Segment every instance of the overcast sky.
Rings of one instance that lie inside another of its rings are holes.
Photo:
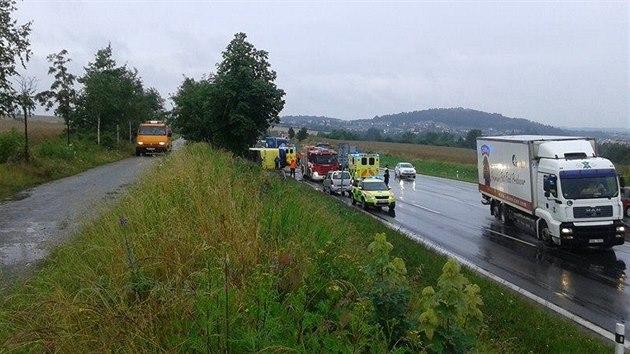
[[[630,9],[627,1],[580,1],[573,2],[521,1],[175,1],[25,1],[17,3],[18,11],[15,15],[19,22],[33,21],[31,42],[34,55],[28,66],[28,75],[38,77],[40,90],[49,88],[46,55],[67,48],[73,61],[70,66],[72,72],[80,76],[97,51],[111,42],[116,61],[138,69],[146,87],[155,87],[166,98],[173,94],[185,76],[197,78],[214,71],[224,49],[237,32],[245,32],[255,48],[268,51],[271,65],[278,75],[276,84],[286,91],[286,106],[280,115],[315,115],[349,119],[370,118],[380,115],[433,108],[465,107],[559,126],[582,127],[630,127],[629,20]]]

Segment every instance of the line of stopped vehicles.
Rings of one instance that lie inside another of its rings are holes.
[[[513,224],[527,231],[547,244],[570,248],[598,247],[607,248],[624,243],[626,230],[623,219],[630,216],[630,188],[625,187],[624,177],[618,174],[612,162],[596,154],[596,144],[594,139],[580,137],[518,135],[508,136],[481,137],[477,139],[478,189],[482,197],[482,204],[489,206],[490,213],[504,224]],[[356,148],[346,143],[340,143],[336,150],[329,144],[306,145],[299,151],[284,138],[272,137],[264,139],[260,146],[250,148],[250,158],[266,169],[286,168],[295,160],[304,179],[322,183],[323,191],[331,194],[348,195],[353,205],[357,205],[364,209],[385,209],[391,217],[395,217],[396,200],[391,188],[385,183],[380,167],[379,154],[357,152]],[[410,162],[399,162],[393,170],[395,178],[416,179],[416,170]]]

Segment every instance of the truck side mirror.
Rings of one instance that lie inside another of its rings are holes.
[[[167,136],[170,137],[172,137],[172,132],[168,132]]]
[[[624,176],[620,176],[619,179],[620,186],[623,188],[627,185],[625,185],[625,180]]]
[[[557,177],[553,175],[549,175],[544,181],[543,189],[545,192],[545,197],[549,198],[552,193],[556,198],[557,194]]]

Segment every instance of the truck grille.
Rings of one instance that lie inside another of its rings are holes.
[[[613,214],[613,210],[612,206],[608,205],[608,206],[583,207],[577,207],[573,208],[573,212],[574,218],[580,218],[603,217],[611,217]]]
[[[573,236],[578,240],[597,239],[601,239],[605,240],[611,237],[614,237],[615,231],[615,225],[605,225],[601,226],[590,226],[586,227],[574,228],[574,232]]]
[[[387,196],[376,196],[375,198],[381,200],[383,199],[386,200],[390,198]]]

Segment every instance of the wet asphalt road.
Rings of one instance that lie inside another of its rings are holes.
[[[584,250],[570,251],[544,245],[533,236],[515,227],[505,227],[490,214],[489,207],[480,203],[481,197],[475,184],[418,175],[415,181],[392,178],[389,184],[397,199],[396,218],[390,218],[385,211],[373,213],[395,225],[400,225],[449,251],[490,272],[598,326],[614,333],[615,323],[623,321],[628,329],[630,317],[630,292],[627,267],[630,263],[630,244],[627,242],[610,250]],[[348,205],[350,198],[344,198]]]
[[[93,219],[104,206],[113,201],[131,184],[135,182],[141,174],[148,170],[161,157],[161,155],[130,158],[100,166],[76,175],[54,181],[23,191],[11,199],[0,202],[0,284],[6,287],[14,276],[28,273],[36,262],[44,258],[59,244],[78,231],[81,225]],[[183,140],[174,141],[174,150],[183,144]]]

